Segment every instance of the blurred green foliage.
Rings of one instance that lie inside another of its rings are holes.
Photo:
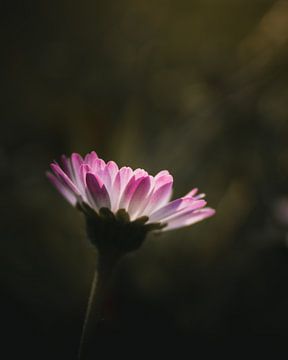
[[[95,262],[95,254],[86,241],[82,216],[63,201],[51,187],[44,175],[50,161],[74,150],[83,154],[94,149],[106,160],[112,159],[123,165],[142,167],[153,173],[168,168],[175,178],[175,196],[181,195],[196,186],[206,193],[209,205],[217,209],[217,216],[203,223],[158,237],[150,236],[141,250],[121,263],[114,288],[112,316],[105,331],[163,331],[188,334],[219,334],[278,335],[288,333],[287,299],[288,258],[285,239],[288,229],[287,207],[285,203],[288,196],[288,74],[287,67],[288,45],[288,2],[283,0],[226,0],[84,1],[76,3],[65,0],[60,1],[4,2],[1,6],[2,60],[2,114],[0,135],[1,203],[1,272],[2,326],[6,329],[7,339],[21,337],[27,350],[36,338],[40,347],[48,347],[47,358],[60,346],[64,358],[71,359],[76,354],[85,304]]]

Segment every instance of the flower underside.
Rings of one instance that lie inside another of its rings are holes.
[[[51,164],[52,174],[50,171],[47,175],[53,184],[69,203],[83,211],[88,219],[92,219],[99,225],[101,223],[106,232],[110,226],[128,230],[132,228],[139,228],[145,234],[149,231],[170,230],[185,226],[191,225],[213,215],[216,211],[206,206],[206,202],[203,198],[204,194],[197,195],[197,189],[191,190],[187,195],[171,201],[172,194],[173,178],[166,169],[153,176],[149,175],[144,169],[133,170],[129,167],[118,167],[114,161],[105,162],[93,151],[82,158],[79,154],[73,153],[70,159],[63,155],[61,159],[61,166],[56,162]]]

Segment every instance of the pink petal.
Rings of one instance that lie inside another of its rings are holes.
[[[202,200],[196,200],[192,198],[181,198],[171,202],[157,211],[152,214],[149,218],[149,221],[152,222],[159,221],[164,222],[169,221],[175,218],[176,217],[188,212],[194,211],[204,207],[206,205],[206,201]]]
[[[73,180],[73,172],[70,159],[69,159],[64,155],[62,155],[61,158],[61,162],[62,168],[67,175],[68,175],[71,180]]]
[[[104,183],[106,188],[109,194],[112,184],[112,182],[109,170],[109,168],[106,164],[104,167],[104,168],[97,172],[97,174],[101,179],[103,183]]]
[[[102,209],[100,208],[105,207],[110,208],[111,206],[110,199],[107,190],[105,186],[102,182],[97,176],[97,175],[91,173],[87,173],[86,175],[86,179],[87,187],[86,189],[87,197],[92,206],[97,210]]]
[[[92,168],[95,161],[96,160],[98,159],[98,156],[96,152],[94,151],[93,151],[89,153],[85,156],[84,161],[84,163],[88,164],[91,168]]]
[[[119,204],[119,209],[128,209],[129,204],[132,197],[138,185],[142,179],[143,178],[137,179],[136,180],[135,175],[133,175],[126,186],[122,193],[121,198]]]
[[[122,193],[126,187],[133,174],[133,172],[131,168],[129,167],[122,167],[119,171],[120,180],[121,192]]]
[[[147,176],[148,176],[148,173],[143,169],[139,168],[134,171],[135,178],[136,180],[142,177]]]
[[[168,226],[163,229],[163,231],[165,231],[175,229],[181,227],[188,226],[200,221],[204,220],[204,219],[212,216],[215,214],[215,210],[210,208],[206,208],[198,210],[184,213],[178,217],[176,217],[172,220],[168,222]]]
[[[51,183],[55,186],[55,187],[70,204],[74,206],[76,205],[77,201],[75,194],[66,186],[61,183],[52,173],[48,172],[46,174]]]
[[[178,210],[183,202],[187,201],[191,202],[191,200],[189,201],[188,199],[186,200],[182,198],[181,198],[174,200],[166,205],[155,211],[149,216],[149,222],[156,222],[166,218],[170,216]]]
[[[77,188],[71,180],[61,168],[58,164],[51,163],[53,164],[50,165],[52,170],[56,176],[59,181],[64,185],[71,191],[76,195],[80,195],[80,194]]]
[[[198,188],[194,188],[183,197],[194,197],[194,195],[198,192]]]
[[[165,184],[172,182],[173,184],[173,179],[172,174],[171,176],[167,170],[162,170],[164,171],[160,171],[154,178],[155,182],[155,190],[156,190]]]
[[[157,179],[160,177],[162,177],[164,175],[170,175],[169,171],[165,170],[162,170],[156,174],[154,178]]]
[[[141,180],[136,187],[132,196],[129,204],[128,211],[132,219],[136,216],[136,215],[141,209],[145,201],[150,189],[151,185],[151,181],[149,176],[148,176],[141,178]]]
[[[91,169],[89,165],[87,164],[81,164],[79,172],[81,173],[79,174],[80,190],[81,194],[84,200],[86,199],[86,190],[87,186],[86,181],[86,174],[89,172],[91,172]]]
[[[92,165],[91,168],[92,166],[92,171],[98,174],[99,173],[101,173],[104,169],[106,165],[106,163],[101,159],[99,158],[94,160]]]
[[[206,195],[203,193],[199,193],[201,194],[196,195],[198,191],[198,188],[193,188],[195,189],[192,189],[189,193],[184,196],[185,197],[193,197],[195,199],[201,199],[205,197]]]
[[[127,167],[122,167],[116,174],[114,181],[111,188],[110,193],[113,212],[119,209],[119,205],[122,195],[122,194],[133,174],[133,172],[131,168]]]
[[[116,176],[119,170],[117,164],[113,161],[109,161],[107,164],[107,168],[109,172],[111,179],[112,183],[113,183]]]
[[[173,182],[171,181],[166,183],[165,183],[161,186],[155,191],[153,193],[150,198],[147,207],[142,212],[149,216],[150,213],[155,211],[163,206],[168,203],[170,197],[171,199]]]
[[[120,199],[121,191],[121,179],[120,172],[119,170],[115,177],[110,194],[111,200],[111,207],[112,211],[116,211],[118,208],[119,203]]]
[[[81,156],[77,153],[73,153],[71,156],[71,163],[73,174],[73,178],[77,187],[80,188],[81,188],[80,174],[80,167],[83,163],[83,160]]]

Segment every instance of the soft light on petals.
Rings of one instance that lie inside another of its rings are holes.
[[[128,208],[130,200],[139,182],[140,182],[139,179],[135,180],[135,175],[133,175],[126,186],[122,193],[120,202],[119,203],[119,209],[124,209]]]
[[[73,153],[70,159],[63,155],[61,159],[62,168],[56,163],[50,164],[53,174],[49,173],[48,178],[63,196],[74,206],[78,205],[85,212],[89,207],[102,214],[101,208],[107,208],[116,214],[115,220],[123,208],[122,215],[126,214],[127,221],[143,221],[152,230],[160,229],[166,224],[165,230],[170,230],[175,228],[192,224],[213,215],[215,211],[209,208],[205,208],[207,202],[201,199],[206,195],[202,193],[198,194],[198,189],[194,188],[182,198],[171,201],[173,182],[173,178],[167,170],[162,170],[154,176],[149,175],[144,169],[139,168],[135,170],[125,166],[119,169],[117,164],[113,161],[106,162],[98,157],[97,153],[92,151],[83,158],[78,153]]]
[[[152,222],[156,222],[166,218],[170,216],[178,210],[184,202],[189,202],[189,203],[193,202],[189,199],[186,199],[180,198],[173,201],[162,207],[156,211],[152,212],[153,213],[149,216],[149,220]]]
[[[124,190],[129,181],[133,174],[133,172],[131,168],[129,167],[123,167],[119,170],[120,182],[120,192],[122,193]]]
[[[113,161],[109,161],[107,164],[107,168],[109,172],[111,179],[112,183],[113,182],[119,170],[117,164]]]
[[[89,153],[85,156],[84,160],[84,164],[85,163],[91,167],[93,167],[94,162],[98,159],[98,156],[96,152],[94,151],[93,151]]]
[[[138,168],[138,170],[137,168],[134,172],[135,178],[136,180],[142,177],[147,176],[148,176],[148,173],[143,169]]]
[[[191,202],[184,202],[179,206],[178,210],[171,214],[171,215],[161,219],[161,221],[169,221],[169,222],[185,214],[192,214],[192,212],[196,212],[195,211],[205,207],[207,203],[205,200],[194,200]]]
[[[169,174],[164,174],[156,178],[155,176],[155,190],[159,189],[159,188],[168,183],[171,183],[173,186],[173,177]]]
[[[166,204],[167,204],[171,197],[173,184],[171,180],[170,182],[166,183],[160,187],[152,194],[150,198],[147,206],[144,211],[145,214],[150,215],[151,212],[155,212],[158,209]]]
[[[168,222],[168,226],[163,229],[163,231],[171,230],[182,227],[187,226],[189,226],[212,216],[215,214],[215,210],[210,208],[204,208],[191,213],[185,213],[178,217]]]

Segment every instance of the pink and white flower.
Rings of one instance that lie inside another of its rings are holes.
[[[106,162],[98,157],[97,153],[93,151],[82,158],[78,153],[73,153],[69,159],[63,155],[61,159],[61,166],[55,162],[51,164],[52,173],[48,171],[47,175],[52,183],[65,198],[68,202],[74,206],[87,206],[92,209],[97,213],[103,208],[108,208],[112,213],[116,214],[120,209],[124,209],[129,215],[131,222],[142,217],[148,217],[147,224],[152,223],[167,224],[162,230],[170,230],[185,226],[191,225],[215,214],[215,210],[210,208],[206,207],[206,202],[203,198],[204,194],[197,194],[198,190],[195,188],[186,195],[175,200],[171,200],[173,183],[173,176],[166,170],[161,171],[154,176],[149,175],[145,170],[141,169],[132,170],[130,167],[121,167],[120,169],[114,161]]]

